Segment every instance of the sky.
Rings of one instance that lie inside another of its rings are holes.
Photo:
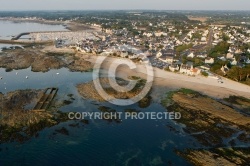
[[[250,0],[0,0],[0,11],[25,10],[132,10],[141,9],[162,10],[250,10]]]

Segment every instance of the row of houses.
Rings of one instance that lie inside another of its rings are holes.
[[[169,70],[173,72],[180,72],[178,73],[194,76],[199,75],[201,73],[201,69],[199,68],[195,68],[194,69],[193,64],[192,62],[188,62],[185,64],[180,64],[182,65],[174,64],[173,64],[169,66]]]

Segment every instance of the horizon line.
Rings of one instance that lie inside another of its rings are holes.
[[[3,12],[20,12],[29,11],[33,12],[40,11],[190,11],[188,12],[193,11],[245,11],[250,12],[250,8],[249,10],[233,9],[191,9],[193,10],[189,9],[75,9],[77,10],[71,9],[44,9],[34,10],[30,10],[26,9],[28,10],[1,10],[0,13]]]

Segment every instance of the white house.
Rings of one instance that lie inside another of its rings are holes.
[[[165,62],[171,64],[173,63],[174,59],[174,57],[168,56],[166,56]]]
[[[192,52],[188,55],[186,56],[189,58],[194,58],[195,56],[193,52]]]
[[[199,58],[203,58],[203,59],[207,57],[207,54],[201,54],[196,56]]]
[[[191,64],[182,64],[180,68],[180,73],[191,75],[192,75],[191,69],[192,70],[193,69],[193,65]]]
[[[120,55],[123,59],[124,58],[128,57],[128,52],[126,51],[122,51]]]
[[[175,72],[173,71],[178,71],[179,70],[179,66],[177,65],[170,65],[169,68],[170,71]]]
[[[163,35],[163,32],[156,32],[153,34],[157,37],[159,37]]]
[[[229,59],[233,59],[234,58],[234,54],[230,53],[227,53],[226,58]]]
[[[214,58],[209,57],[205,59],[205,63],[208,64],[213,64],[214,62]]]
[[[235,58],[233,58],[233,62],[232,60],[231,65],[237,65],[238,62],[237,62]]]
[[[250,59],[249,59],[244,63],[249,64],[250,64]]]
[[[180,68],[180,73],[181,73],[189,75],[199,75],[201,71],[201,70],[197,68],[193,68],[193,64],[182,64]]]
[[[206,70],[210,70],[210,66],[206,65],[202,65],[204,66],[200,66],[201,69]]]
[[[225,75],[229,70],[227,66],[227,65],[224,66],[223,67],[222,65],[221,70],[224,74]]]
[[[241,54],[243,52],[239,49],[238,49],[234,52],[237,54]]]
[[[154,35],[152,33],[148,33],[144,32],[143,35],[148,37],[152,37]]]
[[[153,46],[150,42],[149,47],[150,48],[154,47]]]
[[[212,44],[212,45],[216,45],[220,42],[218,40],[214,40]]]
[[[183,43],[179,40],[177,40],[176,43],[176,45],[181,45]]]
[[[160,58],[162,56],[162,52],[160,51],[156,54],[156,58]]]
[[[113,52],[105,51],[103,52],[99,55],[105,56],[109,56],[113,54]]]
[[[230,47],[228,50],[229,53],[232,53],[236,51],[234,49]]]
[[[219,57],[217,58],[223,61],[226,61],[227,60],[223,55],[222,57]]]
[[[214,39],[216,40],[220,39],[219,38],[218,34],[214,34]]]
[[[165,56],[162,56],[158,59],[160,60],[167,63],[172,64],[174,60],[174,57],[170,56],[169,56],[163,55]]]
[[[202,42],[206,42],[206,37],[202,37],[201,40]]]
[[[139,54],[131,54],[133,55],[129,55],[128,58],[131,59],[137,59],[139,56]]]

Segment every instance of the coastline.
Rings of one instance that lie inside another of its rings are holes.
[[[153,99],[158,101],[166,94],[162,92],[166,92],[176,90],[181,88],[185,88],[194,90],[199,92],[202,94],[207,95],[213,98],[219,99],[226,98],[230,96],[240,96],[250,98],[250,86],[230,80],[226,78],[223,78],[224,84],[219,84],[217,80],[212,78],[201,76],[190,76],[178,73],[169,72],[155,67],[153,67],[154,75],[153,86],[151,91]],[[79,58],[92,63],[94,65],[97,59],[102,55],[98,55],[83,53],[77,53],[73,50],[69,48],[56,48],[52,46],[47,46],[40,51],[47,53],[71,53],[75,54],[76,58]],[[117,72],[117,76],[121,78],[126,79],[130,76],[137,76],[146,79],[147,75],[145,66],[141,64],[136,64],[137,69],[131,70],[126,66],[123,65],[118,67]],[[101,69],[108,70],[111,63],[118,59],[122,61],[127,61],[128,59],[121,58],[115,57],[106,57],[104,66],[103,64]],[[122,64],[123,62],[119,63]]]
[[[151,96],[156,99],[165,94],[161,93],[164,92],[174,90],[182,88],[186,88],[194,90],[199,92],[202,94],[210,96],[210,97],[219,99],[229,97],[230,95],[241,96],[248,98],[250,98],[250,86],[249,86],[224,78],[224,84],[219,84],[216,79],[200,76],[189,76],[181,74],[174,73],[166,71],[153,67],[154,73],[154,79],[152,91],[153,95]],[[141,64],[137,64],[137,70],[130,70],[128,67],[124,66],[118,68],[117,75],[122,78],[126,79],[130,76],[137,76],[146,79],[146,68]],[[103,69],[108,69],[110,65],[113,61],[118,59],[114,57],[107,57],[105,65],[102,65]],[[95,63],[98,56],[94,55],[85,55],[85,56],[86,60]],[[121,60],[128,60],[126,59],[119,58]]]
[[[216,80],[212,78],[208,78],[201,76],[196,76],[194,77],[175,73],[166,71],[153,67],[154,71],[154,79],[152,91],[154,97],[152,98],[158,99],[163,96],[162,92],[164,91],[177,90],[175,89],[186,88],[191,89],[214,98],[223,98],[228,97],[231,95],[241,96],[245,97],[250,98],[250,94],[246,92],[250,92],[250,87],[246,85],[224,78],[223,77],[224,83],[220,85]],[[45,24],[58,25],[66,24],[65,29],[72,31],[101,30],[96,27],[91,26],[87,25],[83,25],[75,22],[68,22],[45,20],[33,19],[29,19],[9,18],[0,18],[0,20],[19,22],[33,22]],[[119,77],[126,79],[130,76],[134,75],[146,79],[146,70],[144,66],[140,64],[137,64],[137,70],[133,71],[124,66],[119,68],[117,73]],[[18,40],[16,41],[0,40],[0,43],[19,44],[41,44],[52,43],[52,41],[36,41],[38,42],[20,41]],[[88,54],[86,60],[94,64],[98,56],[90,54]],[[109,57],[104,62],[108,62],[104,67],[104,69],[108,69],[110,64],[118,57]],[[51,47],[47,46],[43,51],[53,52],[54,50],[56,53],[58,49]],[[72,49],[66,48],[59,52],[67,51],[72,52]],[[79,53],[80,57],[84,56],[83,54]],[[127,59],[118,58],[122,60],[126,60]]]
[[[26,19],[22,18],[24,19],[17,18],[1,17],[0,16],[0,21],[11,21],[15,23],[27,22],[38,23],[52,25],[60,25],[64,24],[64,22],[58,21],[47,20],[33,19]]]
[[[75,22],[68,22],[62,21],[48,20],[32,19],[28,19],[12,18],[0,17],[0,21],[10,21],[15,23],[28,22],[33,23],[37,23],[51,25],[62,25],[64,26],[66,30],[73,31],[92,30],[100,30],[99,28],[84,24],[82,24]]]

